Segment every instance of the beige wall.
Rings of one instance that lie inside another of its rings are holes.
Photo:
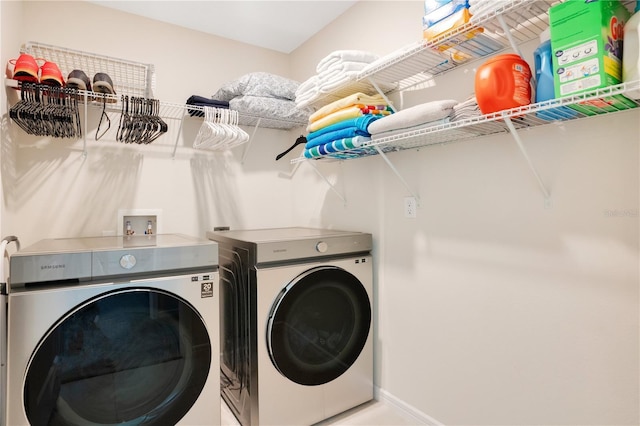
[[[163,232],[177,232],[202,236],[216,225],[243,226],[279,226],[293,223],[290,179],[279,177],[279,173],[288,173],[291,167],[286,161],[275,162],[275,157],[295,140],[294,133],[269,129],[258,129],[243,164],[240,164],[247,144],[224,154],[191,149],[202,120],[187,118],[179,134],[179,120],[168,120],[169,133],[148,146],[125,145],[114,141],[120,113],[111,113],[112,128],[104,138],[94,141],[99,118],[99,109],[90,109],[88,116],[87,158],[83,159],[83,142],[64,139],[42,139],[27,135],[14,125],[3,132],[2,172],[4,205],[1,230],[18,235],[24,245],[46,237],[101,235],[103,231],[115,231],[118,209],[162,209]],[[22,42],[33,41],[155,65],[157,83],[155,97],[167,103],[183,103],[193,94],[209,97],[224,83],[251,71],[266,71],[282,75],[289,75],[289,63],[287,55],[138,17],[85,2],[3,2],[3,32],[2,62],[17,56]],[[268,215],[263,211],[266,204],[272,207]],[[177,141],[176,159],[171,153]],[[254,128],[244,128],[251,134]]]
[[[112,140],[88,141],[88,158],[82,161],[80,142],[34,139],[12,128],[2,133],[2,234],[16,234],[27,244],[43,237],[94,235],[114,228],[118,208],[163,208],[165,231],[202,235],[214,226],[253,227],[308,225],[367,231],[374,234],[376,304],[376,383],[381,389],[381,397],[414,409],[417,415],[447,424],[639,424],[639,390],[639,165],[638,136],[640,116],[638,110],[521,132],[523,142],[551,194],[551,208],[545,208],[543,196],[511,136],[502,135],[390,154],[389,158],[422,200],[416,219],[403,218],[403,198],[410,194],[379,156],[340,163],[303,163],[297,168],[272,158],[291,144],[301,130],[289,132],[260,129],[243,165],[241,147],[225,155],[197,152],[190,148],[199,122],[185,122],[175,160],[170,154],[177,132],[147,147],[124,146]],[[361,1],[289,56],[139,18],[84,3],[2,2],[2,63],[18,51],[20,43],[33,40],[157,65],[157,98],[169,102],[183,102],[190,94],[210,95],[221,83],[250,71],[271,71],[303,81],[314,73],[318,60],[337,49],[365,49],[384,55],[419,39],[422,1]],[[434,88],[404,94],[405,106],[442,98],[464,99],[473,89],[473,63],[437,80]],[[72,10],[74,23],[53,28],[51,22],[68,22]],[[314,169],[313,164],[334,187],[335,192]],[[527,56],[536,45],[524,46]],[[95,132],[97,115],[90,119]],[[7,119],[3,101],[3,126]]]
[[[545,208],[544,196],[512,137],[502,135],[390,154],[389,158],[421,200],[416,220],[403,216],[403,198],[410,194],[380,157],[345,162],[339,167],[321,164],[317,168],[333,177],[347,195],[347,206],[329,192],[322,203],[307,203],[308,210],[320,209],[330,223],[349,223],[345,217],[356,216],[369,220],[370,212],[377,208],[376,223],[371,225],[377,241],[378,265],[377,382],[390,400],[405,403],[439,422],[452,425],[541,424],[638,424],[639,418],[639,193],[639,110],[604,117],[522,131],[520,137],[551,194],[551,208]],[[291,55],[294,75],[301,79],[325,55],[337,49],[365,49],[384,55],[419,39],[422,2],[368,1],[359,3]],[[405,107],[426,101],[451,98],[461,100],[473,92],[474,63],[436,80],[434,88],[404,94]],[[523,52],[532,65],[535,42],[523,46]],[[379,37],[362,35],[374,27],[379,30]],[[300,205],[298,214],[306,215]]]

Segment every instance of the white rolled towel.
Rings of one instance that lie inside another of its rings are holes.
[[[393,130],[408,128],[437,120],[444,118],[450,115],[454,106],[458,104],[458,100],[440,100],[421,104],[405,109],[384,117],[375,121],[368,126],[368,130],[371,135]]]

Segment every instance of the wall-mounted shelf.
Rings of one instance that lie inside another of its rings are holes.
[[[424,83],[436,76],[440,76],[461,66],[467,65],[473,61],[487,57],[519,44],[538,39],[541,32],[549,26],[548,11],[549,7],[567,0],[510,0],[495,10],[482,16],[472,17],[471,21],[431,40],[420,40],[385,56],[366,67],[353,79],[344,83],[331,92],[322,95],[312,102],[311,106],[319,108],[329,103],[357,92],[372,94],[377,93],[375,85],[396,86],[393,90],[387,93],[421,88]],[[449,48],[453,48],[462,53],[466,58],[462,60],[452,60]],[[635,4],[635,0],[620,0],[626,6]]]
[[[399,82],[397,91],[407,90],[435,76],[441,75],[473,60],[487,57],[512,46],[513,42],[519,44],[538,38],[539,34],[549,25],[547,11],[550,6],[560,2],[556,0],[512,0],[498,9],[478,18],[472,17],[471,21],[453,30],[428,41],[424,40],[405,50],[388,56],[363,70],[357,77],[358,81],[373,79],[377,83]],[[448,47],[460,51],[465,59],[459,60],[452,60]],[[508,34],[503,28],[501,20],[505,22],[509,29]]]
[[[378,89],[382,86],[396,85],[395,91],[403,91],[421,87],[423,83],[462,64],[497,53],[509,47],[522,56],[518,45],[538,38],[540,33],[549,26],[548,10],[552,6],[567,0],[510,0],[498,5],[495,10],[472,17],[469,22],[430,40],[422,40],[383,57],[366,67],[351,81],[346,82],[331,93],[317,98],[311,105],[317,108],[356,92],[387,94]],[[385,154],[390,152],[458,141],[494,134],[510,132],[513,136],[538,182],[545,197],[545,206],[549,206],[550,195],[527,154],[519,134],[519,130],[548,124],[585,118],[618,111],[607,102],[608,97],[622,94],[640,87],[638,80],[581,94],[498,112],[413,130],[409,129],[391,136],[375,138],[356,149],[331,153],[310,159],[303,156],[293,159],[292,163],[324,159],[343,160],[375,155],[380,155],[412,195],[419,201],[418,194],[412,190]],[[595,107],[593,111],[587,114],[575,110],[570,107],[586,102]],[[629,9],[636,0],[621,0],[622,4]],[[631,100],[629,109],[640,106],[640,102]]]
[[[386,152],[420,148],[430,145],[460,141],[495,134],[509,132],[509,128],[503,119],[510,118],[516,130],[520,130],[555,123],[593,117],[574,110],[570,110],[573,116],[568,117],[560,111],[554,115],[554,109],[560,107],[567,108],[572,105],[577,105],[583,102],[590,102],[597,110],[596,116],[619,111],[609,106],[606,98],[610,96],[619,95],[631,90],[636,90],[640,88],[640,81],[633,81],[569,97],[542,102],[458,121],[454,121],[416,130],[410,130],[390,136],[371,140],[359,148],[351,150],[338,152],[311,159],[302,156],[292,159],[292,163],[322,159],[344,160],[379,154],[376,147]],[[553,117],[557,120],[546,120],[540,117],[541,113]],[[640,101],[634,100],[634,104],[640,107]]]
[[[97,72],[107,73],[113,81],[115,93],[141,97],[152,98],[155,88],[155,67],[151,64],[147,64],[81,51],[30,41],[23,46],[20,53],[27,53],[36,58],[42,58],[57,64],[65,80],[72,70],[77,69],[84,71],[91,80]]]
[[[78,90],[78,102],[84,109],[84,122],[81,128],[86,129],[82,132],[83,148],[82,158],[87,158],[87,137],[86,133],[88,116],[87,112],[89,108],[96,109],[104,109],[105,112],[118,113],[123,110],[123,95],[117,95],[101,94],[90,91]],[[256,132],[259,126],[276,129],[289,129],[306,126],[306,121],[286,119],[272,116],[267,117],[244,113],[239,115],[238,125],[252,126],[253,130],[243,154],[242,159],[243,164]],[[189,113],[198,112],[204,117],[204,106],[171,103],[158,101],[158,110],[156,115],[165,120],[179,120],[179,126],[171,158],[175,158],[182,127],[186,118],[202,121],[201,117],[192,117]],[[5,79],[5,86],[17,90],[21,88],[21,82],[11,79]]]
[[[640,100],[628,100],[636,107],[617,110],[608,103],[608,97],[622,94],[631,90],[640,90],[640,80],[617,85],[574,96],[547,101],[457,121],[450,122],[416,130],[410,130],[390,136],[372,140],[355,149],[337,152],[309,159],[303,156],[292,159],[292,164],[322,160],[327,161],[344,161],[376,155],[380,155],[411,195],[420,203],[419,194],[412,189],[386,155],[387,153],[467,140],[489,135],[511,133],[543,193],[545,207],[550,208],[550,194],[528,155],[521,140],[520,134],[522,130],[585,119],[610,114],[636,110],[640,105]],[[586,103],[595,109],[591,116],[569,107]]]
[[[381,58],[365,68],[352,80],[346,82],[331,92],[318,97],[311,105],[318,108],[341,98],[357,92],[372,94],[377,92],[375,85],[396,86],[393,91],[402,91],[420,87],[420,85],[435,76],[441,75],[473,60],[489,56],[510,47],[513,42],[520,44],[538,38],[540,33],[549,26],[547,9],[552,5],[561,2],[557,0],[512,0],[493,12],[484,15],[431,40],[420,40]],[[445,49],[453,47],[467,58],[463,60],[454,61]],[[502,20],[511,28],[507,34],[503,29]]]
[[[284,128],[305,127],[308,123],[305,121],[279,118],[272,116],[260,116],[252,114],[240,113],[239,125],[254,126],[259,125],[263,127],[280,129]],[[102,108],[103,97],[106,99],[106,110],[112,112],[119,112],[122,108],[121,95],[105,95],[89,91],[85,91],[79,90],[80,101],[84,103],[85,93],[87,97],[87,106],[93,108]],[[188,111],[193,110],[201,112],[204,111],[204,107],[196,105],[190,105],[160,101],[160,110],[158,114],[161,118],[179,120],[189,116]],[[5,79],[5,86],[11,88],[16,89],[20,89],[20,82],[12,79]],[[194,120],[203,120],[199,117],[193,117]]]

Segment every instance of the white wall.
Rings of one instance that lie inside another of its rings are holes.
[[[24,247],[42,238],[101,235],[103,231],[116,231],[118,209],[162,209],[162,231],[202,236],[215,226],[250,227],[285,226],[293,222],[291,179],[278,175],[288,173],[292,166],[286,161],[275,162],[275,156],[291,145],[299,133],[258,128],[243,165],[241,161],[247,144],[225,154],[193,150],[192,145],[202,120],[187,118],[179,135],[179,120],[168,120],[169,133],[147,146],[127,145],[114,141],[120,113],[111,112],[112,129],[98,141],[94,141],[100,111],[92,108],[89,112],[87,158],[82,159],[83,141],[40,138],[27,135],[15,125],[7,125],[2,134],[2,175],[3,193],[2,232],[18,235]],[[154,96],[164,102],[184,104],[191,94],[209,97],[224,83],[249,72],[266,71],[285,76],[289,74],[289,60],[287,55],[127,14],[85,2],[2,2],[3,15],[2,64],[17,56],[22,43],[32,41],[155,65],[157,84]],[[176,139],[178,144],[176,159],[171,156]],[[4,102],[3,117],[7,117]],[[254,128],[244,128],[251,134]]]
[[[639,149],[640,112],[635,111],[521,132],[525,147],[551,194],[551,208],[545,208],[544,197],[512,137],[502,135],[390,154],[389,158],[421,199],[417,220],[403,217],[403,198],[410,194],[381,159],[376,157],[320,166],[347,194],[347,206],[329,192],[322,203],[306,203],[308,212],[298,211],[302,216],[316,214],[335,226],[352,225],[351,217],[365,217],[364,223],[374,232],[378,257],[378,313],[376,374],[384,395],[404,402],[441,423],[453,425],[538,424],[639,424],[639,373]],[[422,2],[370,1],[359,3],[291,55],[293,76],[302,80],[325,55],[337,49],[365,49],[383,55],[419,39]],[[405,94],[405,107],[432,100],[450,98],[462,100],[473,91],[474,68],[479,61],[436,80],[436,87]],[[534,42],[522,47],[531,64]],[[380,37],[362,36],[374,26]],[[374,208],[377,224],[368,222]]]
[[[118,208],[161,208],[164,212],[164,231],[201,235],[214,226],[253,227],[307,225],[372,232],[374,236],[376,303],[376,382],[388,399],[402,401],[444,424],[639,424],[639,293],[639,112],[634,111],[556,126],[552,125],[522,133],[523,141],[552,196],[551,208],[545,209],[542,194],[509,134],[390,154],[390,158],[422,200],[416,220],[403,218],[402,206],[407,190],[379,157],[315,165],[334,185],[339,195],[305,162],[289,177],[292,165],[272,160],[293,142],[300,131],[259,130],[244,165],[241,147],[226,155],[195,152],[189,148],[199,124],[196,120],[185,123],[176,160],[170,156],[175,134],[144,148],[126,147],[112,140],[88,141],[88,159],[81,161],[82,143],[31,138],[12,127],[2,132],[2,234],[16,234],[26,244],[45,237],[95,235],[114,228]],[[17,54],[21,42],[33,40],[157,65],[159,100],[183,103],[190,94],[210,95],[222,83],[249,71],[270,71],[302,81],[314,74],[317,61],[337,49],[366,49],[383,55],[421,38],[422,1],[361,1],[289,56],[78,2],[2,2],[2,63]],[[473,90],[473,65],[440,78],[435,87],[405,95],[405,106],[446,97],[462,99]],[[52,27],[52,22],[68,22],[73,12],[73,24]],[[3,101],[3,125],[8,121]],[[90,120],[95,130],[97,115]]]

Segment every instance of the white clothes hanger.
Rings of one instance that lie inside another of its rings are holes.
[[[233,110],[210,107],[204,107],[205,119],[194,141],[194,148],[199,149],[220,150],[226,150],[247,142],[250,136],[242,129],[238,126],[239,118],[238,112]]]

